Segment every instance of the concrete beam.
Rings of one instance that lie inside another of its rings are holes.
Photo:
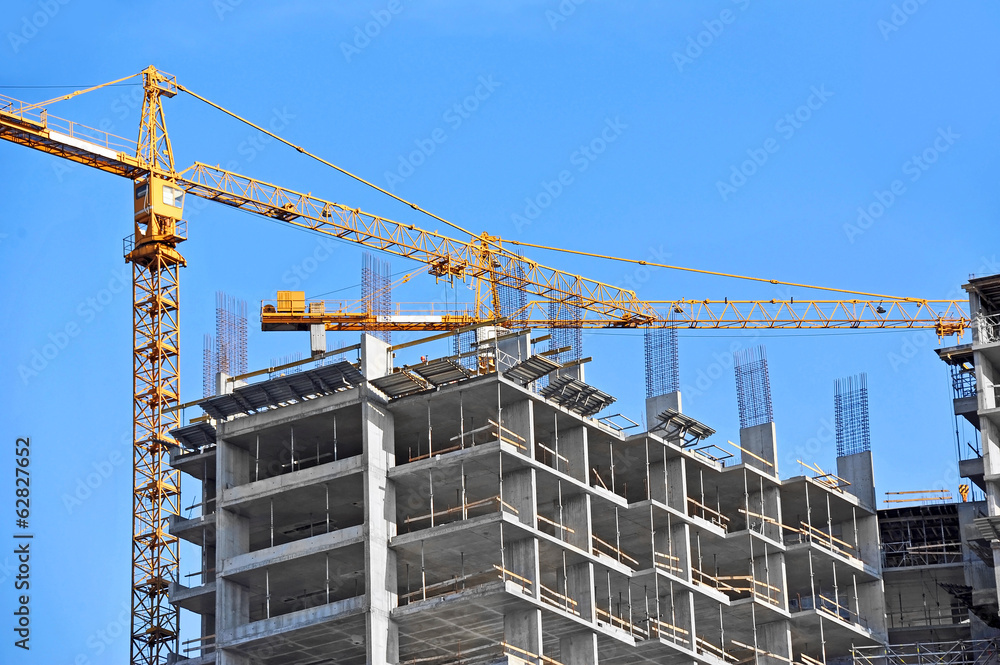
[[[344,547],[362,542],[364,538],[364,527],[360,525],[318,535],[292,542],[242,554],[223,560],[218,572],[219,577],[227,577],[278,564],[306,556]]]
[[[327,463],[321,465],[268,478],[223,490],[218,506],[225,508],[231,508],[249,502],[279,495],[291,490],[317,485],[362,472],[363,468],[363,459],[361,455]]]
[[[365,608],[365,596],[360,596],[301,610],[270,618],[261,620],[220,631],[217,636],[217,643],[220,649],[241,647],[257,641],[270,639],[279,642],[282,634],[362,613]]]
[[[355,387],[332,394],[242,417],[220,423],[218,427],[218,438],[233,437],[252,433],[263,428],[291,424],[301,419],[360,403],[360,388]]]

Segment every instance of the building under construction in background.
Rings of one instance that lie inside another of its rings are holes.
[[[647,431],[622,416],[597,417],[616,399],[584,381],[581,362],[558,363],[531,333],[481,328],[467,364],[452,356],[393,368],[393,346],[366,334],[356,347],[359,363],[341,362],[244,386],[221,378],[221,393],[202,403],[206,417],[173,432],[184,448],[175,450],[170,463],[201,483],[200,512],[172,520],[170,532],[201,547],[202,559],[185,583],[170,587],[171,602],[201,616],[201,636],[185,644],[191,663],[516,663],[767,662],[828,663],[850,658],[852,647],[884,645],[888,637],[871,456],[868,446],[842,451],[835,474],[807,466],[782,481],[764,349],[753,349],[736,358],[741,420],[740,442],[713,441],[714,429],[682,413],[680,393],[651,394],[646,403]],[[676,363],[676,343],[648,340],[669,363]]]

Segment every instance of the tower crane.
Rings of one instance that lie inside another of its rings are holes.
[[[469,232],[387,192],[382,192],[459,230],[458,239],[199,162],[177,172],[161,101],[184,92],[340,171],[348,172],[240,117],[179,84],[176,78],[151,66],[136,74],[34,104],[0,95],[0,138],[132,180],[134,199],[133,233],[124,240],[124,257],[133,267],[133,511],[130,658],[134,665],[162,665],[179,647],[179,614],[168,602],[169,584],[178,580],[178,539],[167,532],[169,516],[179,514],[180,474],[168,465],[169,432],[178,425],[180,348],[179,327],[179,269],[187,264],[178,247],[188,236],[183,212],[186,195],[192,195],[416,261],[438,279],[475,281],[476,306],[468,312],[437,315],[399,313],[400,320],[382,323],[414,330],[452,330],[498,316],[501,287],[521,289],[532,301],[508,318],[522,326],[542,325],[629,328],[658,326],[717,327],[870,328],[933,328],[941,335],[960,334],[970,324],[960,301],[914,299],[855,292],[863,300],[793,301],[642,301],[631,291],[543,265],[523,257],[497,236]],[[144,92],[138,138],[134,141],[48,114],[51,104],[141,76]],[[298,296],[263,310],[265,328],[322,325],[334,330],[360,330],[372,327],[365,312],[311,303]],[[579,321],[555,321],[539,312],[548,303],[565,304],[583,313]],[[408,315],[425,317],[407,323]]]

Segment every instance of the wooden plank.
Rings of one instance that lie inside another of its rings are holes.
[[[536,518],[540,520],[564,531],[571,533],[575,533],[575,530],[569,527],[567,527],[545,517],[540,514],[538,514]]]
[[[742,452],[761,462],[769,467],[773,468],[773,464],[764,458],[750,451],[731,441],[727,440],[728,443]]]
[[[621,557],[624,557],[638,566],[639,562],[623,552],[619,549],[595,535],[592,535],[592,538],[599,543],[603,545],[617,554]]]

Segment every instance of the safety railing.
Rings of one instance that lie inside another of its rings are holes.
[[[471,501],[463,500],[457,505],[405,517],[402,523],[410,531],[414,531],[414,525],[427,524],[424,526],[416,526],[416,530],[462,520],[495,512],[507,512],[515,516],[520,513],[515,507],[505,501],[498,495]]]
[[[616,560],[620,563],[628,562],[633,567],[638,568],[639,562],[624,552],[619,548],[611,544],[595,535],[592,535],[592,553],[595,555],[602,555]]]
[[[654,550],[654,566],[669,573],[681,576],[684,574],[684,570],[678,565],[680,561],[679,557],[659,552]]]
[[[857,548],[853,545],[843,540],[833,536],[805,522],[800,521],[800,528],[782,525],[784,529],[792,533],[784,538],[784,544],[789,545],[808,542],[816,544],[826,549],[854,560],[860,560]]]
[[[610,611],[597,607],[596,612],[598,619],[611,626],[625,631],[635,637],[648,638],[648,632],[639,625],[622,616],[619,616]]]
[[[431,444],[426,452],[421,451],[419,445],[415,455],[412,449],[408,449],[408,462],[414,462],[453,452],[478,445],[499,441],[513,446],[523,453],[527,453],[526,439],[509,429],[499,424],[492,419],[488,419],[486,424],[450,437],[444,448],[435,448]]]
[[[711,508],[690,497],[687,497],[688,508],[688,515],[692,517],[697,517],[716,525],[728,532],[728,527],[730,518],[721,513],[719,510]]]
[[[679,644],[688,644],[690,637],[690,631],[655,617],[649,617],[649,637],[654,638],[667,639]]]
[[[52,137],[57,141],[63,137],[67,137],[95,145],[95,146],[116,152],[121,152],[134,157],[137,153],[137,142],[108,132],[49,114],[45,109],[26,107],[22,101],[0,94],[0,113],[13,116],[23,122],[31,123],[39,129],[57,133],[62,136]]]

